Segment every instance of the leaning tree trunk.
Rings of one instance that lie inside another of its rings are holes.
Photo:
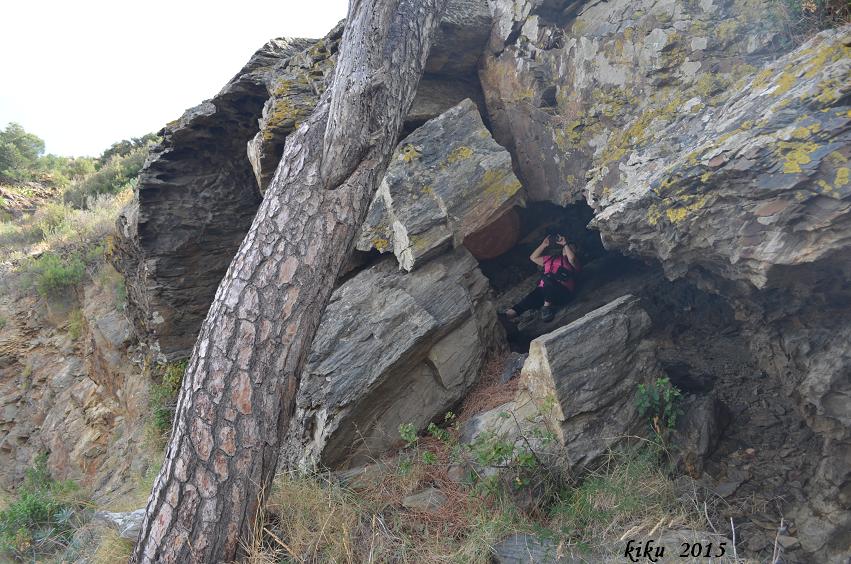
[[[338,274],[385,171],[417,87],[435,29],[447,0],[351,0],[334,82],[308,120],[288,138],[280,164],[249,231],[221,283],[195,345],[182,384],[173,431],[162,469],[155,483],[132,562],[224,562],[234,560],[241,551],[240,539],[248,539],[276,468],[280,442],[292,413],[301,370]]]

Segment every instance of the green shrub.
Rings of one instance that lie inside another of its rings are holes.
[[[183,376],[187,366],[187,360],[165,365],[161,371],[161,381],[152,385],[150,391],[149,407],[151,411],[152,422],[154,429],[158,435],[162,436],[170,432]]]
[[[58,297],[76,288],[83,280],[86,268],[85,263],[79,256],[74,255],[64,257],[48,251],[30,263],[29,269],[33,285],[41,296],[47,298]]]
[[[32,468],[26,470],[24,483],[19,488],[17,498],[4,510],[0,512],[0,552],[16,559],[36,561],[38,557],[47,555],[67,545],[76,529],[83,522],[85,505],[79,491],[79,487],[72,481],[57,481],[52,479],[47,468],[47,456],[44,454],[37,457]]]
[[[81,309],[75,309],[70,312],[68,319],[68,334],[72,340],[76,340],[80,338],[83,332],[84,324],[84,318]]]
[[[6,325],[8,321],[8,320],[4,315],[0,314],[0,330],[2,330]]]
[[[31,133],[26,132],[22,126],[13,122],[9,122],[4,130],[0,130],[0,173],[12,178],[20,180],[28,178],[28,172],[44,150],[44,141]]]
[[[636,395],[636,404],[640,415],[649,419],[651,427],[661,437],[665,429],[672,429],[676,427],[677,419],[683,413],[680,406],[681,394],[679,389],[672,385],[668,377],[663,377],[648,385],[639,384]]]
[[[77,182],[66,191],[64,197],[65,202],[80,208],[88,207],[90,199],[101,194],[115,194],[128,187],[132,187],[135,182],[148,154],[148,146],[142,146],[134,149],[125,155],[116,155],[111,157],[99,170]]]

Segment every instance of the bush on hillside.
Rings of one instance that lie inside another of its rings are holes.
[[[79,255],[64,257],[52,252],[46,252],[33,261],[29,269],[32,279],[32,284],[40,295],[45,298],[54,298],[62,296],[75,289],[83,280],[85,273],[85,263]]]
[[[44,141],[33,134],[26,132],[20,124],[11,121],[6,128],[0,131],[0,174],[21,181],[44,151]]]
[[[52,478],[47,468],[47,456],[43,454],[37,457],[32,468],[26,470],[24,483],[19,488],[17,498],[5,509],[0,512],[0,554],[5,554],[19,560],[35,561],[40,557],[50,554],[67,545],[70,541],[74,532],[84,519],[85,504],[78,486],[72,481],[57,481]]]
[[[65,202],[80,208],[88,207],[90,199],[102,194],[114,194],[133,186],[148,155],[148,146],[136,147],[125,155],[114,155],[96,172],[87,176],[70,187],[65,193],[64,198]]]

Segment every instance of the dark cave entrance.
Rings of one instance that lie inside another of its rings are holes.
[[[499,308],[505,309],[517,302],[534,288],[540,274],[540,268],[529,260],[529,256],[546,235],[549,228],[558,226],[565,234],[577,253],[582,269],[576,280],[576,291],[572,300],[556,312],[556,319],[545,324],[537,311],[525,312],[515,323],[504,323],[510,348],[516,352],[526,352],[532,339],[573,321],[625,293],[633,293],[641,287],[641,278],[661,276],[661,269],[627,257],[615,251],[607,251],[602,244],[599,232],[587,227],[593,216],[593,210],[583,202],[561,206],[546,202],[531,202],[525,207],[515,207],[507,213],[508,219],[502,218],[484,230],[467,238],[464,243],[479,261],[480,269],[490,282]]]

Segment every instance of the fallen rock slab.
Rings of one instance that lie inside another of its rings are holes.
[[[625,295],[571,323],[532,341],[527,359],[521,373],[524,385],[541,408],[543,414],[551,420],[558,439],[565,447],[567,461],[573,467],[583,467],[593,464],[614,444],[639,431],[640,423],[634,399],[638,384],[652,381],[663,374],[655,354],[655,344],[646,338],[651,327],[651,319],[634,295]]]
[[[334,293],[322,319],[301,381],[296,410],[284,448],[284,460],[301,467],[320,465],[335,469],[366,464],[399,441],[399,424],[411,423],[420,431],[462,398],[476,379],[488,351],[501,347],[505,340],[490,298],[489,286],[470,253],[461,248],[430,261],[413,273],[399,272],[395,260],[389,257],[343,283]]]
[[[427,512],[435,510],[446,503],[448,498],[439,489],[431,487],[411,495],[405,497],[402,501],[402,505],[406,508],[410,510]]]
[[[145,508],[141,508],[130,512],[117,512],[99,511],[94,514],[94,519],[105,523],[118,532],[120,538],[134,541],[138,539],[139,534],[145,514]]]

